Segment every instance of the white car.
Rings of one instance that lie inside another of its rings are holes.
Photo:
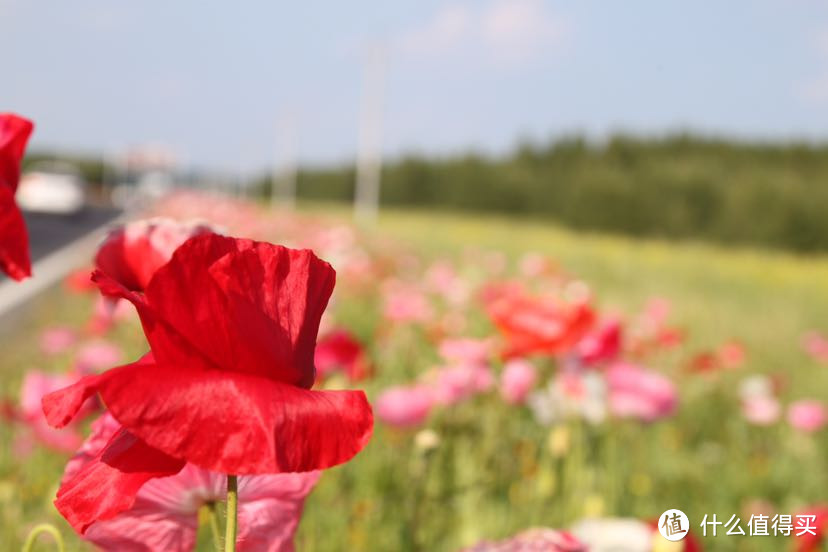
[[[23,210],[33,212],[68,215],[75,214],[81,211],[86,203],[86,184],[80,175],[72,167],[55,166],[36,167],[24,174],[21,178],[16,197],[18,204]]]

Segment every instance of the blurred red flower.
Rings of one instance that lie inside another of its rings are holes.
[[[315,352],[315,364],[320,380],[338,370],[342,370],[350,381],[358,381],[364,379],[370,374],[370,366],[364,349],[361,343],[346,329],[338,328],[328,333],[318,341]]]
[[[98,392],[111,413],[123,426],[101,452],[102,460],[69,490],[62,487],[56,505],[73,526],[82,531],[91,522],[113,516],[131,505],[139,488],[149,479],[176,474],[188,461],[208,470],[230,474],[255,474],[310,471],[344,463],[360,451],[370,438],[373,422],[371,407],[362,391],[310,391],[315,378],[314,351],[320,320],[334,286],[335,271],[308,250],[294,250],[271,244],[208,234],[189,239],[151,279],[144,294],[133,292],[107,274],[97,270],[93,277],[105,295],[122,297],[135,304],[151,349],[140,361],[86,377],[74,385],[44,397],[43,404],[49,423],[61,427],[70,421],[86,397]]]
[[[19,281],[31,275],[31,270],[27,229],[22,214],[15,201],[15,194],[19,183],[21,162],[27,142],[33,129],[33,123],[14,114],[0,113],[0,268],[12,278]]]
[[[589,304],[584,300],[565,301],[556,297],[534,297],[519,291],[508,290],[503,293],[490,296],[487,302],[487,311],[494,324],[506,339],[505,358],[523,357],[535,354],[544,354],[553,355],[565,352],[576,345],[591,328],[595,320],[595,315]]]
[[[796,543],[795,548],[796,552],[817,552],[823,549],[822,547],[828,534],[828,504],[816,504],[803,509],[796,513],[794,531],[794,536]],[[807,531],[802,528],[806,525],[814,529],[811,531]],[[813,516],[813,518],[808,519],[797,516]],[[798,521],[802,519],[801,523]]]
[[[586,366],[590,366],[614,360],[618,355],[621,349],[622,339],[622,333],[621,322],[615,318],[605,320],[578,342],[576,348],[576,354],[581,363]]]

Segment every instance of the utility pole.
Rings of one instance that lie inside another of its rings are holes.
[[[274,164],[271,176],[271,207],[279,205],[285,208],[294,209],[296,202],[298,165],[296,151],[297,135],[294,117],[289,115],[281,120],[279,127],[278,137],[274,154]]]
[[[375,46],[369,51],[365,66],[360,117],[354,213],[357,221],[364,224],[370,224],[376,221],[379,208],[382,153],[382,113],[384,90],[385,62],[385,52],[383,47]]]

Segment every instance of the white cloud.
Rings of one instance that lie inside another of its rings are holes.
[[[820,67],[817,71],[817,76],[797,86],[796,93],[799,98],[808,102],[817,104],[828,103],[828,30],[824,30],[816,35],[813,43],[818,56],[822,58]]]
[[[464,42],[471,33],[473,25],[473,14],[466,6],[458,5],[446,6],[440,11],[425,25],[411,30],[403,34],[400,45],[407,52],[419,54],[437,54],[456,47]]]
[[[828,61],[828,30],[824,30],[817,35],[814,41],[816,47],[818,52]]]
[[[819,104],[828,102],[828,69],[822,75],[806,82],[797,88],[797,92],[799,97],[811,103],[819,103]]]
[[[487,2],[456,3],[445,6],[423,25],[404,31],[397,44],[404,53],[423,56],[449,55],[469,49],[495,60],[509,62],[521,62],[559,46],[567,35],[568,27],[564,18],[550,12],[543,0],[491,0]]]

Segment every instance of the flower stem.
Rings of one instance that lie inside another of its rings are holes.
[[[227,475],[227,482],[226,522],[225,541],[225,552],[235,552],[236,548],[237,520],[237,507],[238,503],[237,480],[237,476],[233,475]]]
[[[64,552],[65,548],[62,536],[58,530],[52,525],[44,523],[45,524],[40,524],[34,527],[29,534],[23,546],[22,551],[25,552],[30,552],[36,540],[40,534],[49,533],[55,541],[59,552]]]
[[[221,552],[221,539],[218,521],[218,516],[216,510],[216,504],[212,502],[208,505],[209,515],[209,521],[214,547],[219,552]]]

